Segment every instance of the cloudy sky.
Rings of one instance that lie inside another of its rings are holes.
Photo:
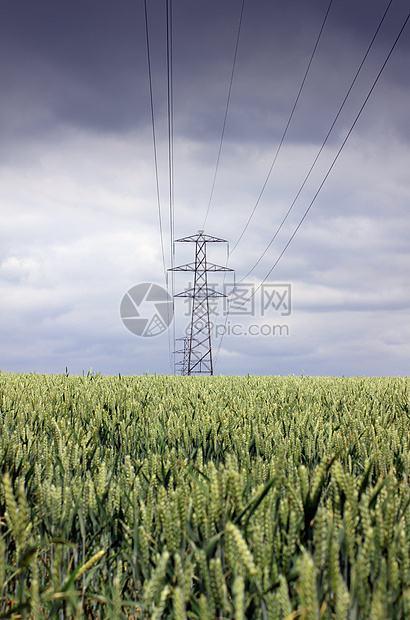
[[[173,0],[174,238],[192,235],[205,226],[205,233],[229,240],[229,264],[239,285],[231,299],[229,317],[223,304],[211,307],[216,374],[408,375],[410,354],[410,117],[410,22],[406,26],[375,86],[376,80],[409,13],[409,0],[392,0],[384,20],[341,111],[341,107],[390,1],[386,0],[333,0],[319,38],[330,0],[245,0],[219,167],[215,176],[243,0]],[[175,300],[175,327],[155,337],[136,337],[121,322],[120,302],[128,290],[141,282],[165,285],[156,188],[143,0],[4,1],[0,26],[0,369],[10,372],[83,373],[91,368],[104,374],[169,373],[173,337],[183,337],[190,308],[184,299]],[[166,268],[171,264],[169,203],[165,0],[147,0],[162,223]],[[193,261],[194,244],[175,244],[175,265]],[[226,265],[226,244],[208,245],[208,261]],[[175,292],[189,287],[189,277],[183,273],[175,274]],[[146,299],[139,308],[141,316],[153,318],[153,304]],[[210,274],[210,283],[222,290],[223,275]],[[310,210],[279,262],[280,256],[310,205]],[[278,150],[305,75],[305,81],[281,146]],[[292,203],[290,214],[277,232]],[[216,336],[226,330],[222,343]],[[374,85],[361,114],[354,122]]]

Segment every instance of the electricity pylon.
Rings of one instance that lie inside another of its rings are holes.
[[[195,262],[169,269],[169,271],[182,271],[193,272],[194,276],[193,288],[187,290],[181,293],[176,294],[175,297],[188,297],[192,299],[192,305],[191,322],[188,334],[188,354],[187,375],[200,374],[206,374],[213,375],[213,369],[210,316],[209,309],[209,298],[224,297],[227,296],[208,287],[207,272],[224,272],[233,271],[232,269],[206,262],[206,243],[227,243],[226,240],[204,234],[204,230],[199,230],[197,234],[176,240],[176,242],[192,242],[196,244],[195,253]]]
[[[182,375],[187,375],[188,373],[189,346],[190,339],[187,335],[186,337],[176,339],[179,341],[183,341],[183,350],[174,351],[175,354],[182,354],[183,357],[182,360],[176,363],[175,366],[180,367]]]

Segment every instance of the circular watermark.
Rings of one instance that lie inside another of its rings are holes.
[[[122,321],[125,327],[136,336],[143,337],[154,337],[159,335],[166,331],[173,319],[173,304],[172,299],[166,290],[162,287],[156,284],[150,283],[143,283],[134,286],[127,291],[123,297],[120,306],[120,313]]]

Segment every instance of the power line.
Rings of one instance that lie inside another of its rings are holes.
[[[261,199],[275,165],[279,154],[286,136],[293,117],[307,78],[314,58],[333,2],[333,0],[330,0],[313,49],[299,89],[279,144],[276,151],[274,158],[256,202],[245,226],[230,253],[234,251],[243,237],[253,217]],[[223,336],[221,337],[216,356],[216,363],[218,359]],[[229,310],[225,320],[225,327],[229,313]],[[227,257],[226,266],[228,265],[229,256]],[[224,275],[224,283],[225,281],[225,273]]]
[[[225,133],[226,124],[231,96],[233,82],[240,39],[245,4],[245,0],[242,0],[241,10],[240,14],[233,61],[232,69],[228,91],[227,101],[225,111],[221,135],[214,176],[209,200],[206,213],[203,224],[202,229],[205,229],[206,224],[210,209],[213,197],[219,165]],[[226,273],[224,271],[223,284],[225,281],[225,277]],[[219,347],[218,349],[216,359],[217,360],[219,353]],[[226,261],[225,269],[227,270],[227,263]]]
[[[255,295],[266,281],[279,262],[297,233],[308,214],[316,199],[324,185],[339,157],[362,113],[380,78],[410,18],[409,12],[399,32],[368,93],[347,134],[333,160],[326,174],[314,196],[304,213],[302,217],[282,251],[265,277],[249,298],[244,301],[241,305],[249,302]],[[224,333],[221,337],[217,352],[216,359],[217,363]],[[228,309],[225,320],[225,327],[227,322],[229,311]]]
[[[162,220],[161,207],[160,192],[156,139],[155,119],[154,112],[152,77],[150,47],[149,28],[148,21],[147,0],[144,0],[145,24],[148,70],[149,88],[150,100],[151,120],[153,144],[156,187],[158,216],[159,227],[162,259],[164,271],[164,277],[166,277],[166,268]]]
[[[303,89],[322,35],[333,1],[334,0],[330,0],[329,4],[322,23],[308,64],[300,87],[289,117],[279,144],[276,151],[274,158],[256,202],[250,215],[237,241],[231,251],[231,253],[235,250],[245,233],[253,217],[261,199],[271,175],[286,136],[296,108],[300,98]]]
[[[325,176],[318,189],[306,210],[286,245],[258,288],[257,291],[270,275],[278,263],[293,239],[298,231],[319,194],[332,170],[342,151],[361,115],[375,87],[379,80],[381,75],[403,32],[410,18],[410,13],[409,13],[394,42],[383,64],[374,81],[372,86],[361,107],[353,123],[332,162]],[[251,297],[256,293],[256,290]]]
[[[175,211],[174,196],[174,127],[173,123],[174,119],[173,84],[173,27],[172,0],[166,0],[166,50],[167,72],[167,109],[168,131],[168,164],[169,186],[169,210],[170,232],[170,257],[171,269],[174,265]],[[172,325],[173,339],[173,352],[175,349],[176,336],[175,333],[175,324],[174,320]],[[171,279],[171,295],[174,299],[174,275],[172,272]],[[172,366],[175,375],[175,355]]]
[[[153,144],[156,187],[159,229],[160,233],[160,237],[162,260],[164,271],[164,276],[168,293],[169,291],[167,272],[166,267],[164,243],[162,217],[159,178],[157,150],[155,120],[153,91],[151,59],[148,15],[147,4],[147,0],[144,0],[145,29],[146,37],[147,58],[150,101],[151,119]],[[172,354],[170,333],[168,329],[168,338],[169,360],[172,369]]]
[[[276,238],[283,226],[306,184],[329,138],[340,115],[352,90],[355,84],[363,66],[370,52],[376,38],[381,28],[393,0],[390,0],[387,7],[371,40],[364,56],[359,66],[347,92],[331,125],[317,154],[294,199],[269,243],[259,258],[246,275],[242,278],[241,283],[251,274],[261,261]]]
[[[173,28],[172,19],[172,0],[166,0],[166,49],[167,71],[167,109],[168,131],[168,163],[169,185],[169,210],[170,228],[171,250],[171,264],[173,260],[174,222],[174,151],[173,146],[174,132],[173,121],[174,117],[173,106],[173,41],[172,32]]]
[[[213,197],[219,165],[225,132],[228,112],[230,101],[233,82],[240,37],[245,3],[245,0],[242,0],[242,3],[240,15],[237,35],[234,56],[232,69],[229,86],[227,100],[224,117],[221,136],[217,158],[216,165],[210,196],[206,213],[202,228],[205,229],[205,227]]]

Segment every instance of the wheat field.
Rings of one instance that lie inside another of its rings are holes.
[[[225,619],[379,619],[410,618],[410,381],[406,378],[218,377],[172,377],[162,376],[106,377],[91,373],[81,376],[0,373],[0,618]]]

